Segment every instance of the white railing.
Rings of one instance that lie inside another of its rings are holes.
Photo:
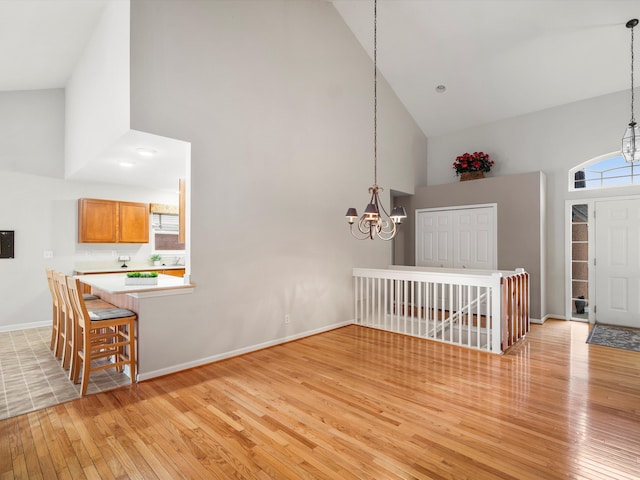
[[[528,275],[522,268],[515,271],[496,271],[393,266],[386,269],[367,269],[357,268],[353,270],[355,293],[355,323],[361,325],[497,353],[502,353],[525,335],[529,328],[528,285]]]

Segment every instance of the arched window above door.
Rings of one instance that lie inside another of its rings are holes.
[[[592,189],[612,188],[621,186],[640,185],[640,162],[632,163],[627,163],[622,156],[620,152],[612,152],[589,160],[575,167],[569,171],[569,190],[574,191]]]

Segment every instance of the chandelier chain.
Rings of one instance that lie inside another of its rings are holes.
[[[374,67],[374,185],[377,185],[377,0],[374,0],[374,43],[373,47]]]
[[[634,91],[634,28],[632,25],[631,30],[631,123],[635,123],[634,112],[634,96],[635,98]]]

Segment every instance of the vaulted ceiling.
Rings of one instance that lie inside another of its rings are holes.
[[[640,0],[378,0],[378,21],[377,60],[379,69],[427,136],[435,136],[494,121],[627,89],[630,85],[630,31],[624,25],[630,18],[640,18]],[[0,90],[20,90],[64,87],[72,69],[108,0],[0,0]],[[323,0],[333,4],[364,49],[373,57],[373,0]],[[635,41],[638,54],[637,68],[640,73],[640,41]],[[438,84],[447,87],[443,94],[436,91]],[[378,114],[384,115],[384,106],[381,102]]]

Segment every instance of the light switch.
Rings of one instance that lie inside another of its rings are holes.
[[[44,251],[44,258],[53,258],[53,251]]]

